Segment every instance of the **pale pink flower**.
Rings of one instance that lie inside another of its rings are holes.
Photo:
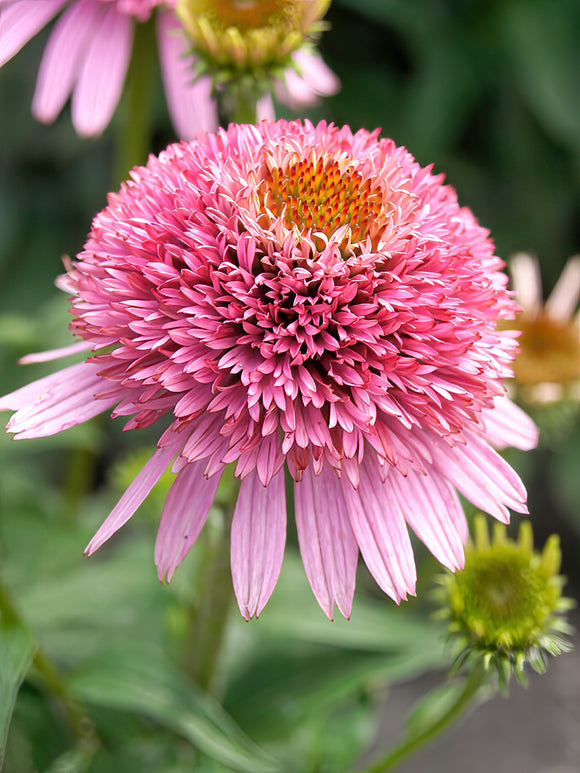
[[[39,121],[47,123],[54,121],[72,93],[72,120],[78,135],[98,137],[109,123],[121,96],[131,54],[134,24],[147,21],[156,6],[160,6],[157,16],[158,43],[167,100],[174,125],[179,136],[188,139],[209,125],[207,115],[209,96],[209,85],[193,83],[190,63],[186,55],[187,45],[174,11],[175,0],[0,0],[0,67],[9,60],[54,17],[62,12],[48,40],[41,63],[32,105],[33,114]]]
[[[166,420],[157,449],[90,542],[86,552],[92,553],[130,518],[169,464],[177,474],[162,513],[155,553],[160,578],[170,579],[202,529],[224,466],[233,463],[241,484],[231,529],[231,565],[235,593],[244,618],[258,615],[271,595],[280,570],[286,537],[285,469],[293,479],[296,526],[305,570],[320,607],[331,618],[334,603],[345,616],[350,615],[359,549],[378,585],[397,602],[414,593],[416,573],[407,525],[450,570],[462,566],[467,527],[457,491],[501,521],[509,520],[508,508],[526,513],[526,492],[516,473],[490,446],[509,444],[528,449],[536,443],[536,427],[504,394],[503,385],[516,349],[514,334],[497,330],[497,319],[514,317],[515,307],[489,237],[468,209],[458,207],[455,192],[393,142],[362,130],[281,121],[230,127],[187,144],[174,144],[134,172],[96,219],[85,248],[58,284],[73,295],[71,329],[81,340],[72,350],[92,349],[89,358],[16,391],[0,400],[0,408],[17,410],[7,428],[21,438],[53,434],[115,406],[113,416],[130,416],[127,430]]]
[[[580,292],[580,256],[574,256],[567,261],[561,275],[549,296],[544,303],[540,267],[538,261],[534,256],[520,252],[510,260],[510,268],[516,300],[522,308],[512,326],[522,332],[519,341],[520,349],[514,364],[515,383],[518,388],[520,397],[528,402],[549,403],[567,398],[580,399],[580,314],[577,309]]]

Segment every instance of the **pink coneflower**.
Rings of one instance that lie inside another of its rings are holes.
[[[508,508],[526,513],[526,493],[520,479],[489,443],[530,448],[537,442],[534,424],[504,396],[502,384],[515,353],[514,333],[497,331],[496,321],[517,311],[489,237],[468,209],[458,207],[455,192],[393,142],[363,130],[280,121],[253,126],[236,124],[190,143],[175,144],[136,170],[96,219],[85,247],[59,284],[73,295],[71,329],[82,341],[62,351],[93,349],[87,360],[37,381],[1,399],[0,408],[17,410],[7,428],[21,438],[53,434],[115,406],[114,416],[130,416],[126,429],[165,422],[157,449],[87,547],[91,554],[130,518],[169,464],[177,474],[162,513],[155,553],[160,578],[170,579],[200,532],[225,465],[233,463],[241,484],[231,526],[231,560],[234,589],[244,618],[260,614],[276,583],[283,557],[286,529],[285,469],[294,481],[295,518],[304,567],[319,605],[330,618],[335,604],[345,617],[350,614],[359,549],[378,585],[397,602],[414,592],[416,576],[408,524],[445,567],[461,567],[467,526],[456,490],[503,522],[509,520]]]
[[[211,81],[207,76],[194,81],[193,58],[188,55],[191,47],[174,12],[176,0],[0,0],[0,66],[6,63],[55,16],[62,11],[45,49],[33,98],[32,111],[37,120],[46,123],[54,122],[72,93],[72,120],[78,135],[92,137],[100,135],[111,119],[121,95],[130,59],[135,22],[146,22],[157,5],[157,37],[166,96],[172,120],[178,137],[192,140],[201,130],[214,131],[218,125],[216,105],[211,95]],[[316,53],[303,49],[294,53],[293,60],[298,70],[289,67],[277,82],[276,93],[282,102],[294,108],[312,104],[317,97],[333,94],[338,90],[338,80]],[[273,117],[273,108],[269,97],[260,106],[261,117]]]

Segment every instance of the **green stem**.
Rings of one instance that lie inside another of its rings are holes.
[[[56,668],[37,645],[36,651],[32,662],[45,687],[61,706],[68,725],[71,732],[82,746],[95,747],[98,742],[93,724],[80,705],[69,693],[65,683]],[[2,582],[0,582],[0,615],[6,624],[16,625],[22,628],[27,627],[18,612]]]
[[[147,23],[135,23],[134,41],[130,65],[124,89],[120,111],[119,132],[117,139],[114,179],[115,186],[125,179],[130,169],[136,165],[144,164],[151,149],[152,117],[156,52],[155,29],[154,21],[152,17]]]
[[[232,512],[224,516],[218,534],[211,534],[209,529],[204,530],[205,548],[196,589],[197,603],[192,611],[185,651],[185,660],[184,667],[199,687],[208,692],[212,692],[226,628],[228,613],[233,598],[231,582],[230,561],[230,531]]]
[[[245,78],[238,81],[232,81],[217,92],[218,114],[220,125],[226,127],[230,122],[237,123],[257,123],[257,105],[262,93],[253,79]]]
[[[383,773],[394,768],[399,763],[435,737],[460,717],[475,697],[486,680],[486,671],[480,663],[466,678],[464,688],[443,715],[437,717],[430,724],[415,735],[407,738],[397,746],[387,752],[387,754],[364,769],[363,773]]]

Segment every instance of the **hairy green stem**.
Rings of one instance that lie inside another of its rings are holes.
[[[233,598],[230,567],[230,532],[232,512],[223,517],[218,534],[211,534],[209,529],[204,530],[202,548],[204,552],[196,588],[196,603],[192,611],[184,656],[184,668],[200,688],[207,692],[212,692],[226,629],[228,614]]]
[[[363,773],[383,773],[392,769],[398,764],[434,738],[459,718],[475,698],[486,679],[486,671],[481,663],[466,677],[464,687],[457,697],[444,714],[437,717],[428,725],[416,734],[406,738],[398,745],[388,751],[385,756],[377,760],[368,767],[364,769]]]
[[[220,125],[226,127],[230,123],[257,123],[257,105],[262,94],[253,80],[247,79],[229,83],[217,92],[218,114]]]
[[[119,133],[117,138],[114,177],[115,186],[125,179],[130,169],[136,165],[144,164],[151,149],[152,117],[156,53],[155,29],[154,20],[152,17],[147,23],[135,23],[134,41],[131,59],[120,108]]]

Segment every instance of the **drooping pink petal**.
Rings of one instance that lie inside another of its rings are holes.
[[[545,311],[550,318],[563,322],[568,321],[575,313],[580,295],[580,256],[575,256],[568,260],[558,280],[545,304]]]
[[[433,443],[432,450],[435,468],[448,480],[471,502],[502,522],[509,523],[509,514],[508,507],[517,512],[527,513],[525,489],[519,477],[503,458],[498,454],[482,439],[470,433],[464,445],[457,445],[450,447],[442,441]]]
[[[464,559],[463,543],[467,540],[468,530],[465,515],[455,491],[440,475],[433,471],[427,474],[408,469],[405,476],[392,469],[385,485],[391,488],[403,516],[408,524],[441,564],[452,570],[463,567]]]
[[[14,434],[16,439],[34,438],[52,435],[83,422],[101,413],[114,404],[119,398],[118,394],[113,394],[103,399],[95,399],[106,383],[98,374],[99,367],[95,364],[83,362],[43,378],[9,394],[0,399],[0,410],[17,410],[8,423],[7,429]]]
[[[68,346],[26,355],[19,360],[19,364],[31,364],[45,362],[66,357],[80,352],[89,350],[93,347],[93,343],[82,340]]]
[[[259,615],[269,599],[278,579],[284,553],[286,534],[286,504],[284,488],[284,474],[282,470],[273,477],[268,486],[262,485],[257,474],[252,473],[245,477],[241,484],[231,528],[231,565],[233,585],[240,612],[246,620]]]
[[[335,94],[340,88],[340,81],[334,73],[324,62],[319,54],[303,48],[297,50],[292,56],[298,67],[298,71],[288,66],[282,78],[276,82],[275,87],[276,96],[283,103],[296,110],[312,105],[320,97]]]
[[[161,518],[155,546],[155,560],[160,580],[166,579],[170,581],[176,569],[193,545],[205,521],[221,476],[217,474],[208,479],[205,475],[205,463],[201,462],[187,463],[179,472],[168,495]]]
[[[376,462],[372,459],[366,460],[361,466],[360,484],[356,491],[346,480],[342,485],[344,498],[348,506],[351,525],[361,553],[368,568],[379,586],[398,603],[415,592],[416,572],[411,544],[404,517],[397,500],[393,497],[388,485],[382,482],[379,476]]]
[[[59,10],[69,0],[19,0],[10,5],[0,6],[0,67],[8,61],[53,18]]]
[[[191,55],[188,55],[186,40],[182,29],[173,12],[168,10],[159,12],[157,24],[159,52],[166,97],[170,115],[178,136],[185,140],[193,139],[200,131],[216,131],[218,123],[216,105],[211,95],[211,79],[207,76],[194,80],[194,72]]]
[[[484,436],[488,442],[496,448],[514,447],[523,450],[530,450],[536,447],[538,440],[538,428],[529,416],[518,406],[510,400],[506,395],[495,397],[493,409],[482,409],[482,417],[485,428]]]
[[[306,573],[316,599],[328,618],[332,620],[334,602],[345,618],[350,616],[355,587],[358,548],[349,522],[348,511],[343,495],[341,482],[333,471],[325,467],[317,477],[309,466],[301,481],[295,484],[295,515],[300,550]]]
[[[119,101],[128,67],[130,58],[133,29],[133,23],[130,17],[119,12],[114,4],[107,4],[95,29],[86,51],[72,98],[72,118],[74,127],[81,136],[98,136],[108,124]]]
[[[176,452],[176,445],[174,444],[156,450],[154,454],[141,470],[126,490],[118,502],[85,549],[86,555],[91,555],[100,547],[119,529],[128,521],[145,499],[153,487],[159,480],[169,465]]]
[[[73,3],[63,14],[58,21],[45,48],[38,76],[32,104],[32,112],[35,118],[42,122],[50,123],[57,117],[73,90],[85,52],[95,31],[95,27],[100,16],[98,3],[93,0]]]
[[[530,314],[535,316],[540,313],[543,301],[542,294],[542,284],[538,261],[532,256],[525,253],[518,253],[510,260],[510,272],[512,276],[513,284],[518,303],[526,314]]]

